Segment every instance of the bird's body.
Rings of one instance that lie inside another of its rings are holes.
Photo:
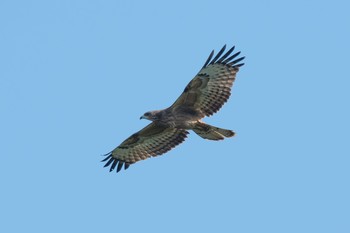
[[[129,137],[110,153],[106,154],[107,157],[101,161],[107,161],[105,166],[111,165],[110,172],[117,166],[117,173],[124,167],[126,169],[132,164],[138,161],[163,154],[184,141],[188,134],[188,130],[192,130],[198,135],[205,139],[214,140],[221,140],[225,138],[234,136],[234,132],[230,130],[220,128],[206,124],[200,120],[206,116],[210,116],[218,111],[228,99],[231,93],[231,89],[237,72],[244,63],[238,63],[244,59],[244,56],[233,61],[241,52],[230,55],[234,49],[234,46],[223,55],[226,47],[225,45],[213,59],[214,50],[210,55],[200,71],[185,88],[183,92],[175,102],[171,106],[166,109],[146,112],[140,119],[146,119],[152,121],[149,125]]]
[[[176,109],[168,108],[162,110],[152,111],[152,113],[155,112],[156,119],[152,119],[152,117],[148,118],[145,116],[140,117],[143,119],[147,119],[153,121],[157,124],[163,126],[174,128],[187,129],[191,129],[193,124],[197,121],[196,120],[197,116],[199,118],[198,114],[190,109],[186,108],[178,108]]]

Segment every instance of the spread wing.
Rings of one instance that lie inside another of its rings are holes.
[[[240,55],[240,51],[231,55],[235,47],[230,48],[223,56],[226,46],[226,44],[213,59],[214,51],[212,51],[201,70],[199,72],[190,82],[186,87],[180,96],[170,108],[173,110],[179,109],[184,109],[187,111],[192,112],[201,119],[205,116],[210,116],[218,111],[229,98],[231,92],[231,88],[235,79],[236,74],[244,63],[240,63],[245,57],[235,58]]]
[[[117,173],[121,170],[124,164],[124,169],[127,169],[130,165],[138,161],[146,159],[152,156],[157,156],[165,153],[170,150],[184,141],[187,136],[188,132],[183,129],[179,129],[160,126],[153,122],[138,132],[132,135],[123,142],[116,148],[104,156],[108,156],[101,162],[106,162],[105,167],[110,166],[110,172],[114,170],[117,165]]]

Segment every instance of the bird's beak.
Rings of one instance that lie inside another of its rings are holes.
[[[142,115],[140,118],[141,121],[141,119],[145,119],[144,115],[143,117]]]

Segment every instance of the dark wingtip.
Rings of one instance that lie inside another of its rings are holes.
[[[235,67],[240,67],[244,65],[244,63],[236,64],[245,59],[245,57],[244,57],[240,57],[242,58],[239,58],[227,64],[232,66]]]
[[[114,160],[114,158],[110,157],[109,158],[109,159],[105,165],[104,166],[104,167],[108,167]]]
[[[209,64],[214,64],[218,60],[225,50],[226,49],[226,45],[225,44],[222,48],[213,59]]]
[[[211,53],[202,68],[204,68],[210,65],[218,63],[222,64],[226,64],[237,68],[243,65],[244,65],[244,63],[238,64],[237,63],[243,60],[246,57],[242,57],[235,60],[232,60],[242,53],[240,51],[232,55],[230,54],[234,51],[235,47],[236,46],[231,47],[223,56],[223,54],[226,48],[226,43],[222,48],[216,55],[213,59],[214,53],[214,49]]]
[[[241,63],[234,66],[237,67],[237,68],[242,66],[246,63]]]
[[[131,164],[120,160],[113,157],[112,156],[112,152],[110,152],[102,156],[106,156],[107,157],[100,161],[102,162],[106,162],[107,163],[103,166],[106,167],[110,166],[109,172],[112,172],[117,166],[116,172],[118,173],[122,168],[124,164],[124,170],[128,169]]]
[[[214,50],[213,49],[206,61],[202,68],[205,68],[209,63],[214,54]]]
[[[122,168],[124,163],[120,161],[119,162],[119,163],[117,167],[117,172],[116,170],[117,174]]]
[[[105,162],[106,161],[112,156],[112,152],[110,152],[101,156],[105,156],[107,157],[102,160],[101,161],[101,162]]]
[[[113,160],[113,162],[111,166],[109,171],[112,172],[115,168],[118,163],[118,160],[114,158],[112,158]]]
[[[226,60],[225,60],[232,52],[234,50],[235,46],[234,46],[226,52],[217,62],[220,63],[227,63],[224,61],[228,61]]]

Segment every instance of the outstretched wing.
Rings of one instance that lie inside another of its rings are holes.
[[[105,167],[111,166],[110,168],[110,172],[114,170],[117,165],[117,173],[121,170],[124,164],[124,169],[126,169],[132,164],[138,161],[146,159],[152,156],[157,156],[165,153],[170,150],[184,141],[187,136],[188,132],[186,130],[166,127],[157,125],[157,124],[153,122],[138,132],[132,135],[123,142],[116,148],[104,156],[108,156],[101,161],[106,162]]]
[[[235,79],[236,74],[244,63],[240,63],[245,57],[235,58],[240,55],[240,51],[231,55],[235,47],[230,48],[223,56],[226,46],[226,44],[213,59],[214,51],[212,51],[204,65],[197,75],[194,77],[186,87],[180,96],[170,108],[174,111],[183,109],[186,111],[196,113],[192,115],[198,115],[199,119],[205,116],[210,116],[218,111],[229,98],[231,92],[231,88]]]

